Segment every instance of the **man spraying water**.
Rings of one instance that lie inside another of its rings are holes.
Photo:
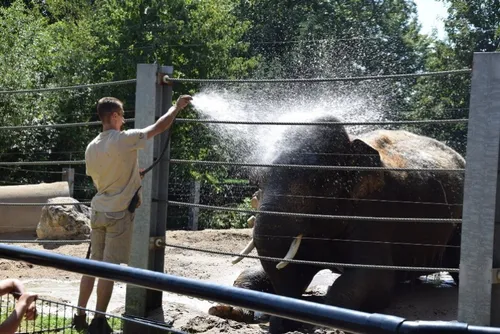
[[[169,129],[178,113],[188,105],[193,98],[188,95],[182,95],[170,109],[152,125],[142,129],[132,129],[121,132],[121,128],[125,122],[124,117],[123,102],[113,97],[105,97],[99,100],[97,106],[97,111],[99,118],[102,122],[102,132],[89,143],[85,152],[86,172],[92,179],[97,191],[91,202],[92,211],[91,216],[91,250],[90,259],[117,264],[124,263],[128,265],[135,212],[135,208],[140,204],[140,195],[141,178],[138,162],[138,150],[144,148],[148,140]],[[80,309],[73,319],[73,325],[77,331],[88,329],[88,333],[111,333],[112,331],[103,314],[96,314],[89,327],[86,321],[86,314]],[[114,282],[100,279],[97,286],[97,296],[96,311],[105,312],[108,306],[112,293]],[[83,276],[81,280],[78,306],[82,308],[86,307],[94,286],[95,277]]]

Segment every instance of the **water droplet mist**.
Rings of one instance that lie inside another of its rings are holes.
[[[301,83],[215,84],[204,87],[193,96],[192,104],[200,118],[221,121],[241,121],[310,122],[325,116],[335,116],[341,121],[354,122],[385,121],[387,93],[392,89],[391,83],[376,81],[355,82]],[[279,125],[242,125],[207,123],[208,128],[219,138],[220,143],[242,162],[261,163],[271,163],[282,145],[292,146],[293,142],[287,141],[283,136],[289,126]],[[294,73],[284,73],[281,77],[337,77],[355,75],[360,75],[357,60],[348,62],[349,58],[336,45],[324,45],[323,48],[316,46],[314,50],[298,50],[295,55],[283,61],[293,62]],[[368,130],[369,126],[347,126],[348,133],[353,134]],[[306,132],[315,130],[311,127],[304,127]],[[264,75],[276,76],[276,74],[264,73]],[[304,56],[306,51],[308,56]]]
[[[194,95],[192,103],[200,118],[221,121],[281,122],[312,122],[323,116],[336,116],[342,121],[357,122],[378,121],[383,120],[383,114],[376,102],[366,96],[361,97],[356,95],[336,97],[334,93],[326,94],[304,94],[274,99],[272,94],[264,92],[259,96],[249,96],[241,92],[234,92],[226,90],[206,89]],[[207,125],[220,140],[221,144],[240,156],[241,161],[256,163],[270,163],[276,154],[280,150],[279,143],[294,144],[282,139],[287,128],[294,125],[244,125],[208,123]],[[367,126],[349,126],[347,130],[352,134],[365,130]],[[314,127],[305,127],[306,131],[314,130]]]

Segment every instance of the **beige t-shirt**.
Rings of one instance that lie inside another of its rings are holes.
[[[93,198],[91,202],[91,209],[102,212],[118,212],[126,209],[135,193],[139,188],[141,184],[138,163],[138,150],[145,148],[147,141],[147,136],[141,129],[131,129],[126,131],[108,130],[102,132],[88,144],[85,154],[86,168],[86,174],[91,177],[97,190],[97,194]]]

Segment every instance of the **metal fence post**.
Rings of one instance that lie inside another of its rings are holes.
[[[468,136],[464,190],[463,216],[461,241],[460,278],[458,310],[458,320],[472,325],[495,326],[500,325],[500,288],[497,270],[500,266],[500,211],[499,202],[500,198],[499,181],[500,115],[500,53],[474,53],[468,130]]]
[[[164,239],[166,235],[167,221],[168,197],[169,166],[171,129],[159,135],[154,139],[155,145],[155,160],[158,159],[164,149],[166,150],[156,167],[152,170],[154,183],[153,184],[153,190],[152,199],[154,204],[152,209],[157,211],[155,219],[151,221],[153,235]],[[163,83],[160,77],[166,74],[171,77],[173,73],[173,66],[161,66],[159,69],[158,102],[158,106],[156,110],[156,119],[165,114],[172,105],[172,96],[173,94],[172,85]],[[163,246],[159,247],[154,247],[151,252],[151,259],[153,267],[155,271],[164,272],[165,250]],[[162,303],[162,294],[150,289],[148,292],[148,309],[152,310],[161,307]]]
[[[153,241],[159,238],[164,240],[166,228],[166,195],[168,191],[168,151],[161,160],[142,180],[142,205],[136,211],[133,236],[129,266],[163,272],[164,268],[164,248],[155,246]],[[155,64],[138,64],[137,68],[135,128],[143,128],[156,122],[157,118],[166,113],[171,104],[172,88],[162,83],[160,74],[172,74],[172,67],[161,67]],[[127,286],[126,301],[126,315],[142,317],[147,317],[149,312],[162,306],[162,291],[148,290],[134,286]],[[149,166],[157,159],[170,133],[163,133],[148,142],[144,150],[139,150],[139,164],[142,169]],[[136,333],[138,329],[131,323],[124,328],[125,333]]]
[[[63,168],[62,175],[62,181],[67,181],[68,183],[70,196],[73,197],[74,195],[74,188],[75,172],[74,168]]]

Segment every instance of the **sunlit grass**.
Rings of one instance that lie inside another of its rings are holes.
[[[49,313],[43,313],[39,311],[38,316],[36,320],[23,320],[20,325],[16,333],[20,334],[25,333],[35,334],[36,333],[64,333],[62,334],[82,333],[72,328],[71,329],[72,318],[68,317],[62,317],[57,315],[57,312],[53,314]],[[3,323],[10,315],[14,309],[15,304],[12,302],[7,305],[2,305],[0,315],[0,323]],[[108,318],[108,323],[115,332],[121,331],[122,327],[122,320],[114,317]],[[93,319],[88,319],[89,323]]]

